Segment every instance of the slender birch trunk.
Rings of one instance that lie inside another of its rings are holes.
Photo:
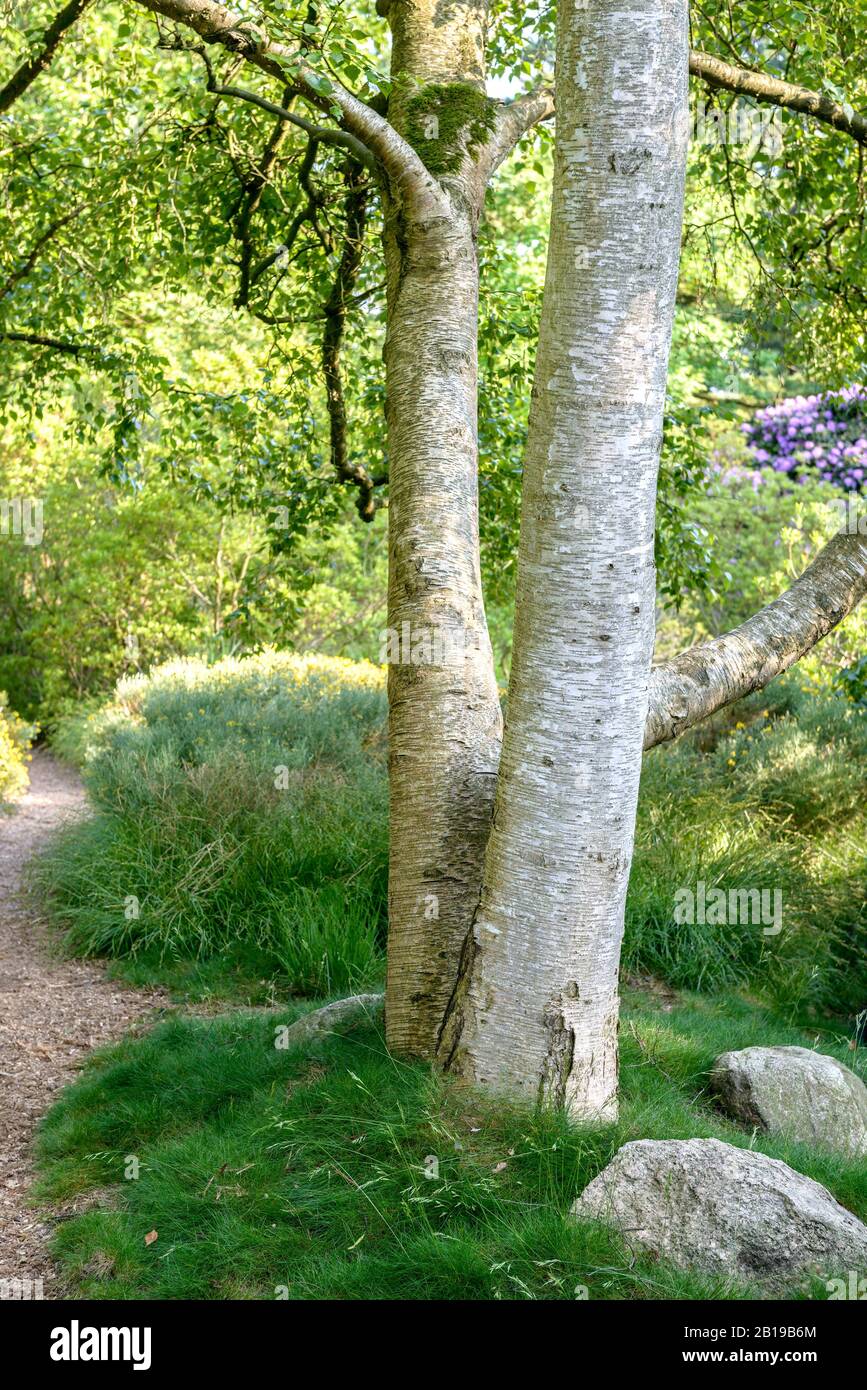
[[[484,190],[466,150],[467,130],[446,159],[458,167],[440,179],[441,198],[433,215],[415,216],[396,189],[386,208],[385,243],[388,285],[388,326],[385,353],[389,466],[389,579],[388,616],[390,803],[389,943],[386,1024],[389,1046],[399,1054],[432,1057],[463,941],[477,903],[501,740],[500,707],[482,597],[479,555],[477,457],[477,359],[478,271],[476,236]],[[438,88],[447,85],[470,110],[484,115],[484,29],[487,4],[468,4],[443,13],[436,0],[393,0],[386,8],[393,33],[391,123],[408,139],[421,127],[431,159],[438,157]],[[431,124],[411,113],[420,90],[430,98]]]
[[[414,229],[404,241],[390,235],[390,307],[386,354],[387,413],[389,446],[389,671],[390,841],[389,944],[386,1023],[389,1046],[399,1053],[432,1057],[439,1026],[453,985],[456,960],[477,903],[500,747],[501,716],[481,591],[478,532],[476,414],[477,269],[474,231],[464,213],[438,227]]]
[[[626,9],[616,0],[560,0],[556,89],[557,139],[549,258],[525,467],[514,651],[504,745],[481,901],[442,1031],[439,1054],[445,1067],[490,1090],[564,1106],[577,1118],[611,1119],[616,1115],[619,958],[648,698],[655,591],[653,548],[655,495],[667,367],[679,258],[687,132],[687,8],[685,0],[650,0]]]

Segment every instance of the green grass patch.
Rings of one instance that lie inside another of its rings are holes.
[[[264,980],[282,992],[309,995],[366,989],[381,978],[386,914],[387,790],[384,769],[385,702],[380,671],[363,663],[273,654],[208,666],[182,662],[119,685],[117,698],[107,709],[68,721],[57,733],[57,747],[82,762],[94,818],[64,829],[33,873],[34,883],[72,954],[111,956],[127,962],[126,977],[233,997],[257,997]]]
[[[777,1156],[820,1181],[863,1220],[867,1215],[867,1175],[863,1164],[741,1130],[717,1114],[706,1092],[708,1069],[719,1051],[750,1045],[816,1041],[760,1008],[734,997],[660,1000],[637,993],[628,1000],[622,1028],[622,1113],[618,1125],[595,1130],[570,1127],[560,1116],[504,1106],[437,1080],[427,1068],[390,1058],[377,1027],[369,1025],[294,1052],[275,1048],[275,1031],[293,1012],[238,1014],[207,1020],[174,1018],[96,1058],[48,1114],[39,1136],[42,1199],[67,1202],[91,1191],[99,1203],[60,1224],[54,1244],[71,1291],[88,1299],[576,1299],[584,1288],[591,1299],[725,1299],[755,1296],[755,1289],[680,1271],[648,1257],[636,1258],[609,1229],[567,1222],[570,1203],[623,1142],[639,1138],[715,1137]],[[820,1046],[852,1064],[843,1040],[825,1036]],[[793,1296],[825,1296],[824,1287],[794,1289]],[[140,1164],[138,1178],[123,1177],[133,1158]]]
[[[747,987],[794,1017],[807,1013],[855,1016],[867,1003],[867,806],[863,789],[867,750],[867,719],[863,710],[845,699],[806,692],[790,677],[728,711],[712,732],[705,728],[669,747],[653,749],[644,762],[623,955],[625,969],[658,975],[678,987],[708,992]],[[674,906],[679,888],[694,890],[700,881],[708,890],[763,890],[780,895],[782,930],[768,934],[755,921],[678,922]]]

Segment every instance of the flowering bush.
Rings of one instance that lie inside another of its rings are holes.
[[[811,475],[850,491],[862,490],[867,480],[867,390],[856,384],[841,391],[809,396],[797,396],[758,411],[753,422],[741,426],[748,446],[757,465],[786,474],[800,483]]]

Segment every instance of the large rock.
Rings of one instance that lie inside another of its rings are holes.
[[[867,1089],[859,1077],[834,1058],[798,1046],[752,1047],[723,1054],[716,1059],[711,1075],[711,1086],[722,1107],[735,1118],[747,1124],[800,1141],[835,1149],[854,1156],[867,1155]]]
[[[620,1228],[627,1243],[644,1247],[683,1267],[761,1285],[769,1293],[781,1291],[807,1273],[827,1278],[867,1268],[867,1227],[834,1200],[826,1188],[775,1159],[708,1138],[675,1141],[644,1140],[626,1144],[572,1205],[573,1217],[584,1220],[595,1219]]]

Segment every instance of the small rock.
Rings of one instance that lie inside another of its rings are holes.
[[[825,1279],[851,1271],[867,1271],[867,1226],[840,1205],[823,1186],[776,1159],[712,1139],[669,1141],[642,1140],[626,1144],[572,1205],[574,1218],[601,1221],[619,1228],[628,1244],[639,1245],[683,1267],[754,1284],[776,1294],[806,1274],[817,1274]]]
[[[732,1117],[744,1123],[806,1143],[819,1145],[855,1156],[867,1155],[867,1088],[856,1074],[832,1057],[798,1046],[755,1047],[724,1053],[716,1059],[711,1075],[711,1087],[722,1108]]]

